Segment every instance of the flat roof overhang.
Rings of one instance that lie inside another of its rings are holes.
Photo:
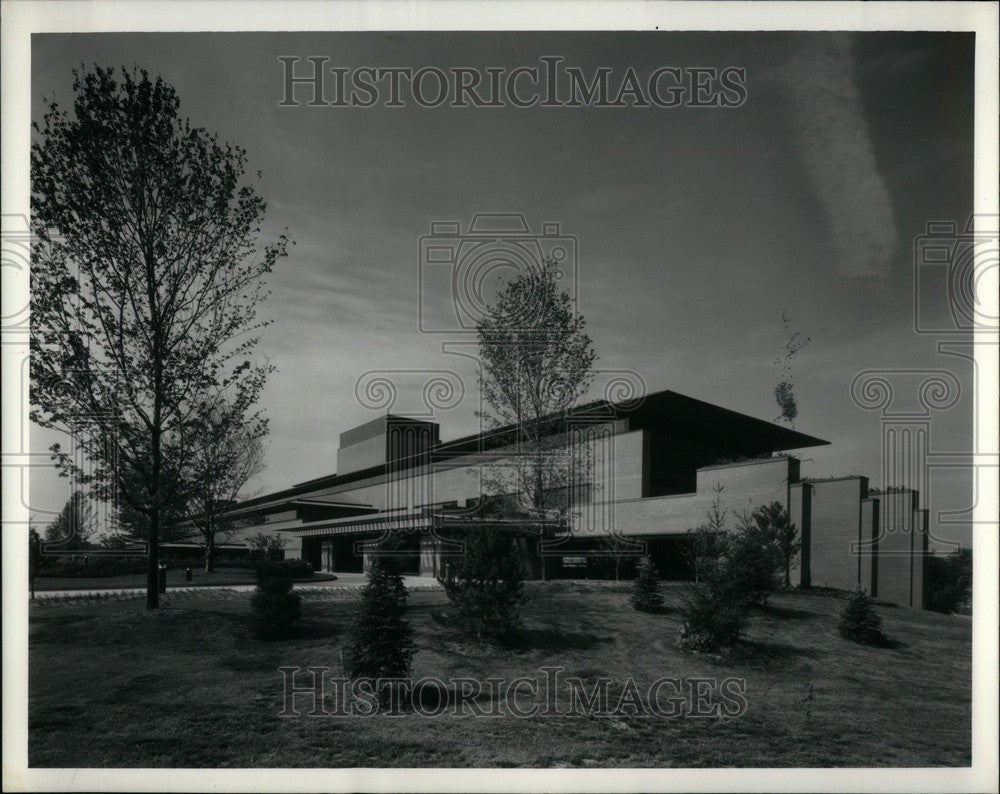
[[[429,532],[436,529],[479,527],[488,527],[517,532],[527,527],[538,527],[543,523],[557,529],[563,527],[564,523],[557,520],[540,521],[536,519],[520,518],[503,518],[470,514],[464,512],[454,513],[435,511],[419,511],[402,514],[385,513],[368,518],[329,520],[320,520],[278,530],[283,533],[299,537],[395,532]]]
[[[696,439],[705,445],[718,447],[721,457],[738,455],[749,456],[827,445],[828,441],[669,390],[663,390],[625,402],[596,401],[573,408],[570,415],[575,423],[628,420],[632,429],[642,429],[679,439]],[[313,502],[323,496],[308,496],[311,492],[424,466],[433,458],[434,465],[499,448],[511,442],[512,428],[503,428],[493,432],[471,435],[435,445],[428,454],[377,465],[343,475],[332,474],[299,483],[290,488],[246,501],[229,514],[234,516],[257,512],[264,513],[288,510],[297,501]],[[376,512],[371,505],[356,505],[333,496],[326,503],[353,510]]]

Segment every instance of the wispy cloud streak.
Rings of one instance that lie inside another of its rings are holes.
[[[836,267],[844,275],[860,277],[882,277],[888,274],[898,235],[889,190],[879,171],[859,91],[854,78],[854,62],[850,40],[845,37],[810,39],[787,64],[785,74],[807,171],[827,220]]]

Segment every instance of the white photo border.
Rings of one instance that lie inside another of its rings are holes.
[[[998,7],[996,3],[896,2],[548,2],[346,2],[239,0],[144,2],[137,0],[5,0],[2,7],[2,211],[5,218],[29,213],[28,155],[30,143],[31,34],[44,32],[217,31],[525,30],[928,31],[975,31],[975,214],[998,216]],[[998,766],[997,491],[995,482],[981,493],[976,509],[973,630],[973,766],[965,769],[826,769],[687,770],[343,769],[335,770],[29,769],[27,765],[27,533],[3,533],[3,785],[5,790],[158,791],[627,791],[996,791]],[[997,454],[998,354],[996,344],[977,344],[976,429],[981,451]],[[3,340],[3,441],[6,452],[23,425],[27,388],[17,356],[24,354],[17,339]],[[12,307],[27,306],[27,276],[3,271],[3,317],[10,317]],[[3,521],[27,521],[27,509],[16,500],[3,499]],[[3,484],[7,495],[11,469],[4,461]]]

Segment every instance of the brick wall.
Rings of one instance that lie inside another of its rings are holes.
[[[856,545],[861,537],[861,500],[867,496],[868,482],[865,477],[851,477],[842,479],[813,481],[808,483],[811,493],[810,560],[811,586],[853,590],[859,582],[859,558]]]
[[[733,529],[744,511],[749,512],[761,505],[776,501],[788,505],[789,478],[796,479],[798,461],[785,458],[775,458],[721,466],[707,467],[698,471],[698,492],[691,494],[635,499],[622,499],[613,504],[613,518],[615,529],[624,534],[681,534],[706,523],[708,514],[716,497],[715,486],[721,484],[720,504],[727,513],[727,526]],[[577,522],[575,530],[579,535],[595,534]]]

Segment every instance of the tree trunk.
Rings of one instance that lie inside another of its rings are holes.
[[[147,609],[157,609],[159,605],[159,561],[158,546],[159,524],[159,510],[154,507],[149,516],[147,586]]]
[[[214,573],[214,558],[215,554],[214,541],[214,532],[213,536],[208,538],[207,541],[205,551],[205,573]]]
[[[157,356],[154,379],[156,391],[154,399],[153,419],[154,425],[151,440],[151,482],[148,487],[150,498],[148,544],[147,609],[157,609],[159,605],[159,561],[160,487],[160,479],[162,459],[160,422],[162,409],[160,400],[161,376],[161,362]]]
[[[540,562],[541,572],[541,581],[547,581],[547,577],[546,562],[544,554],[544,544],[546,527],[545,523],[544,504],[543,475],[541,467],[541,453],[539,450],[535,470],[534,505],[541,518],[537,550]]]

